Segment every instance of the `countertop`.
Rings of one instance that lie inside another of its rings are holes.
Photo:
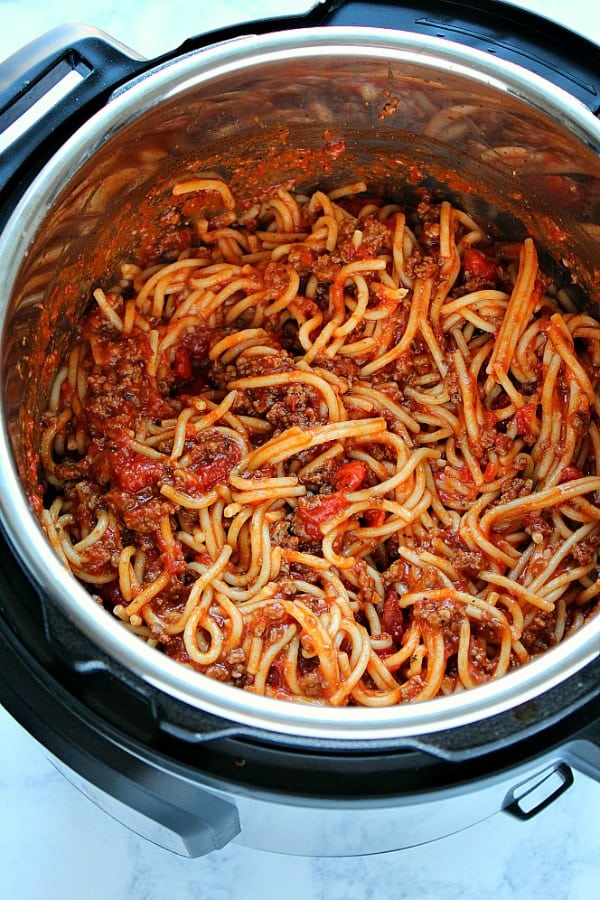
[[[466,900],[586,900],[600,896],[600,784],[576,773],[574,785],[547,809],[528,822],[518,822],[502,812],[464,831],[431,844],[379,856],[333,859],[277,856],[235,845],[197,860],[182,859],[147,843],[99,810],[56,771],[43,749],[0,707],[0,900],[161,900],[166,896],[186,900],[313,900],[440,900],[445,897]],[[162,0],[128,4],[98,0],[81,0],[75,5],[64,0],[0,0],[0,60],[55,25],[78,21],[98,27],[149,58],[180,44],[187,36],[256,17],[303,11],[311,6],[310,0],[218,0],[212,4]],[[600,10],[588,0],[531,0],[520,4],[572,28],[600,44]]]

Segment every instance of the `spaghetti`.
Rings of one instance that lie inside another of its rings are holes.
[[[280,188],[240,210],[223,180],[191,177],[172,191],[185,226],[176,256],[147,268],[124,263],[116,286],[96,289],[76,342],[52,386],[41,448],[48,497],[41,521],[64,564],[128,627],[166,654],[206,675],[262,695],[307,703],[379,707],[448,694],[497,678],[561,641],[597,609],[600,475],[600,322],[572,309],[540,269],[532,239],[518,245],[493,242],[465,212],[425,195],[412,210],[367,197],[364,183],[302,197]]]

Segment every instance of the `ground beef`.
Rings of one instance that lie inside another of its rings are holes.
[[[487,566],[484,554],[479,550],[470,551],[460,550],[456,552],[451,561],[455,569],[469,578],[475,578],[479,576],[479,572]]]
[[[324,424],[327,420],[327,411],[321,409],[321,399],[317,391],[309,385],[291,381],[289,384],[241,390],[233,408],[236,413],[264,419],[272,424],[276,433],[295,426],[305,429],[315,425]],[[227,372],[230,382],[238,378],[266,376],[283,372],[296,372],[296,367],[293,360],[284,350],[264,356],[240,356],[234,365],[228,367]]]
[[[429,599],[418,600],[414,605],[413,618],[424,625],[436,630],[441,629],[447,643],[449,640],[455,650],[457,648],[461,622],[465,619],[463,605],[448,597],[441,600]]]
[[[120,426],[134,430],[137,423],[144,419],[165,419],[173,416],[173,406],[168,397],[170,384],[165,385],[164,393],[160,391],[155,379],[149,376],[147,366],[150,350],[145,340],[138,333],[131,337],[122,337],[117,341],[107,342],[101,353],[105,363],[100,371],[90,371],[87,376],[86,421],[91,436],[101,436],[105,434],[107,419],[113,429]],[[112,351],[116,354],[112,363]]]
[[[506,478],[502,485],[502,492],[498,502],[501,504],[507,503],[519,498],[527,496],[531,493],[533,483],[531,479],[511,478]]]
[[[571,553],[578,565],[585,566],[592,564],[596,560],[598,545],[600,541],[600,536],[591,536],[593,537],[581,541],[571,549]]]
[[[375,216],[367,215],[358,222],[351,221],[343,222],[340,228],[338,251],[340,258],[346,263],[358,259],[373,257],[387,251],[391,253],[391,240],[392,234],[387,224],[383,223]],[[356,231],[360,232],[361,237],[359,242],[355,242]]]
[[[294,550],[298,550],[298,538],[291,533],[292,519],[292,514],[288,514],[272,523],[269,530],[272,545]]]
[[[555,627],[555,613],[547,613],[540,611],[522,634],[521,641],[526,650],[533,656],[543,652],[556,644]]]
[[[150,489],[135,493],[113,488],[104,495],[104,503],[124,525],[128,529],[137,533],[152,535],[158,532],[162,518],[169,515],[173,512],[173,505],[169,502],[154,495]]]
[[[349,357],[337,356],[331,358],[320,355],[313,360],[312,367],[315,369],[322,368],[332,373],[338,377],[348,382],[350,388],[354,380],[359,379],[361,374],[360,368],[356,362]]]

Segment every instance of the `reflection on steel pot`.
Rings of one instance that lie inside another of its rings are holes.
[[[9,222],[5,237],[11,259],[12,300],[5,317],[7,402],[6,415],[20,472],[33,496],[37,472],[32,470],[47,387],[94,286],[112,283],[122,260],[153,257],[147,248],[158,242],[174,184],[193,173],[215,172],[228,183],[240,206],[278,183],[305,192],[363,180],[372,194],[409,202],[416,187],[426,185],[438,196],[446,196],[508,240],[531,234],[545,253],[557,279],[580,297],[594,294],[599,276],[594,221],[600,209],[598,126],[591,114],[537,79],[464,50],[395,33],[313,31],[235,42],[180,61],[131,87],[79,132],[42,174],[18,213],[19,228],[33,241],[23,265],[24,243],[13,239]],[[181,693],[192,703],[244,719],[259,715],[264,725],[295,731],[388,733],[437,729],[499,711],[573,672],[597,653],[596,623],[514,676],[475,692],[410,710],[330,711],[274,707],[251,696],[233,695],[227,685],[208,684],[153,654],[79,597],[80,586],[69,586],[29,514],[15,508],[22,500],[16,480],[4,493],[7,516],[21,523],[14,540],[26,563],[64,611],[75,613],[94,641],[143,676],[163,680],[166,690]],[[580,189],[570,191],[571,205],[556,206],[556,178]],[[569,116],[569,130],[559,122]]]
[[[161,230],[175,182],[203,172],[225,179],[241,204],[277,183],[305,193],[362,180],[370,193],[409,203],[420,186],[464,209],[505,241],[534,237],[543,264],[576,306],[596,297],[600,283],[598,245],[600,222],[600,123],[581,101],[528,71],[472,49],[432,37],[377,29],[324,28],[281,32],[228,41],[159,66],[124,87],[57,150],[23,196],[0,237],[4,276],[2,284],[2,407],[0,513],[7,542],[43,600],[43,626],[54,647],[79,673],[108,671],[130,691],[147,696],[156,719],[172,739],[204,731],[217,741],[240,732],[302,748],[350,748],[355,753],[404,748],[416,753],[433,741],[439,755],[451,761],[476,735],[492,748],[528,737],[597,694],[600,618],[592,619],[575,634],[522,669],[468,692],[409,706],[381,709],[327,708],[268,700],[198,675],[148,647],[99,607],[56,558],[41,530],[28,498],[37,496],[37,446],[49,386],[95,286],[113,281],[123,260],[142,257]],[[557,189],[569,201],[557,204]]]

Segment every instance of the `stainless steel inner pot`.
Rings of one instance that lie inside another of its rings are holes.
[[[49,387],[70,335],[96,284],[109,282],[123,259],[134,259],[149,235],[158,230],[174,182],[191,173],[217,172],[227,179],[238,197],[250,197],[276,183],[310,191],[364,178],[372,191],[408,201],[416,185],[428,185],[439,197],[449,197],[502,237],[519,239],[529,232],[536,240],[544,264],[567,289],[575,303],[595,302],[600,282],[600,123],[581,102],[527,70],[441,39],[378,29],[322,28],[235,39],[183,57],[125,86],[61,148],[27,190],[0,238],[3,277],[0,287],[1,346],[0,515],[9,543],[36,586],[99,649],[166,694],[226,719],[289,735],[358,741],[424,734],[479,721],[538,696],[578,672],[600,653],[600,616],[540,658],[515,672],[468,692],[413,705],[382,709],[328,709],[265,699],[209,679],[165,657],[127,632],[117,620],[100,608],[55,557],[29,505],[36,478],[35,446]]]

